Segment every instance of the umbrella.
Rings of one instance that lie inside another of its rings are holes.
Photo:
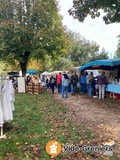
[[[29,74],[33,74],[38,73],[38,70],[32,69],[30,70],[28,70],[27,73]]]

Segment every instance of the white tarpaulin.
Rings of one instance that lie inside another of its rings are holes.
[[[23,77],[18,77],[18,93],[25,93],[25,78]]]

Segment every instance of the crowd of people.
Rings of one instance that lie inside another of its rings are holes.
[[[54,94],[55,86],[57,89],[57,91],[60,95],[61,93],[61,98],[67,98],[70,93],[73,97],[76,93],[81,92],[84,94],[86,94],[87,93],[95,98],[104,99],[105,95],[105,88],[108,82],[108,81],[105,75],[105,72],[102,72],[99,76],[95,77],[94,78],[93,72],[90,72],[89,74],[85,71],[81,72],[79,76],[77,75],[75,71],[71,72],[73,73],[69,72],[65,72],[61,73],[61,71],[58,75],[54,76],[53,75],[43,76],[41,80],[42,81],[44,81],[47,88],[47,89],[51,89],[51,93]],[[98,97],[97,95],[98,92]]]

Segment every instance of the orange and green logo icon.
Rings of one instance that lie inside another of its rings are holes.
[[[46,144],[46,151],[49,155],[53,156],[57,156],[61,151],[61,145],[58,141],[52,140],[50,141]]]

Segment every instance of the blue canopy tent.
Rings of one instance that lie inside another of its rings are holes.
[[[30,70],[29,71],[28,69],[27,74],[34,74],[38,73],[38,70],[32,69]]]
[[[82,70],[94,69],[95,70],[99,69],[104,70],[112,70],[118,68],[120,68],[120,58],[116,58],[114,59],[110,59],[98,60],[90,62],[85,64],[79,68],[80,72]]]

